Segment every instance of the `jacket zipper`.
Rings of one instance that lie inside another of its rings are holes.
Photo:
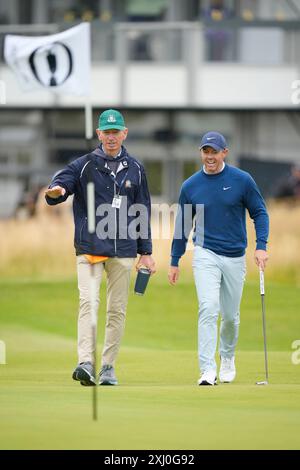
[[[117,238],[117,210],[115,207],[115,237],[114,241],[115,255],[117,255],[117,240],[116,242]],[[116,183],[114,183],[114,198],[116,195]]]

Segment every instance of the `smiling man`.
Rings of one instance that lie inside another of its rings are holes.
[[[254,256],[256,264],[264,271],[268,257],[266,250],[269,228],[269,219],[264,201],[253,179],[248,173],[224,163],[229,151],[224,136],[217,132],[208,132],[203,136],[200,146],[200,153],[203,164],[202,170],[196,173],[183,183],[180,194],[178,211],[171,255],[171,264],[168,277],[171,284],[175,285],[179,278],[179,260],[185,252],[188,235],[195,220],[193,238],[194,246],[193,270],[199,304],[198,331],[198,355],[201,374],[198,385],[215,385],[217,381],[217,368],[215,358],[217,343],[217,324],[219,313],[221,313],[220,346],[221,365],[218,378],[222,382],[232,382],[236,374],[234,353],[238,338],[240,315],[239,311],[246,271],[245,258],[245,250],[247,245],[246,222],[246,209],[254,221],[256,233],[256,248]]]
[[[78,325],[78,364],[72,375],[73,379],[85,386],[95,385],[98,379],[100,385],[117,385],[118,381],[115,372],[115,365],[124,329],[129,290],[130,274],[136,255],[140,255],[136,267],[137,271],[141,266],[147,267],[153,275],[155,271],[155,263],[152,257],[152,247],[150,221],[151,203],[144,167],[129,154],[123,144],[128,132],[123,116],[118,110],[108,109],[101,114],[96,132],[100,142],[98,147],[92,152],[74,160],[62,170],[56,174],[46,192],[46,200],[49,205],[55,205],[63,202],[74,193],[73,206],[75,229],[74,243],[76,252],[78,283],[80,298]],[[99,291],[102,277],[105,271],[107,278],[107,308],[104,345],[102,355],[102,367],[97,380],[93,361],[94,355],[90,291],[91,287],[91,263],[95,265],[95,275],[97,283],[97,310],[99,305]],[[87,205],[87,186],[91,176],[95,186],[95,203],[97,228],[95,234],[91,235],[88,230]],[[144,208],[146,215],[143,229],[138,229],[142,224],[136,212],[131,210],[136,205]],[[128,229],[136,222],[136,231]],[[120,212],[125,213],[125,217],[120,217]]]

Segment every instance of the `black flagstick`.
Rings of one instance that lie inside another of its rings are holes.
[[[98,416],[97,395],[97,386],[98,384],[97,377],[97,321],[96,300],[97,284],[95,273],[95,265],[91,263],[90,266],[90,292],[91,314],[91,322],[94,356],[93,360],[95,380],[95,385],[92,389],[93,413],[93,420],[97,421]],[[88,183],[87,184],[87,207],[88,227],[88,231],[90,235],[92,254],[94,253],[94,238],[96,229],[95,210],[95,184],[93,178],[91,162],[86,166]],[[85,106],[85,134],[88,152],[92,151],[92,139],[93,135],[92,126],[92,108],[90,103],[88,100]]]
[[[96,303],[97,283],[95,273],[95,266],[92,262],[90,265],[90,287],[91,321],[93,343],[94,359],[93,363],[94,365],[95,385],[93,388],[93,419],[97,421],[97,351],[97,318]],[[93,252],[93,247],[94,243],[93,241],[95,233],[95,186],[94,182],[92,178],[92,173],[91,168],[88,168],[91,165],[87,165],[88,171],[87,172],[88,177],[87,192],[87,205],[88,227],[88,231],[90,235],[92,251]]]

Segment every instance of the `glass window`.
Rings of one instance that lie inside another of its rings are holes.
[[[110,19],[109,12],[106,12],[104,16],[101,16],[100,7],[101,6],[99,0],[64,0],[63,2],[60,0],[52,0],[48,2],[47,6],[49,9],[49,13],[50,21],[58,23],[66,22],[72,23],[80,18],[83,21],[91,21],[97,19],[105,20]]]
[[[165,9],[167,5],[167,0],[128,0],[127,8],[127,12],[128,16],[133,17],[139,17],[139,19],[143,19],[143,17],[158,17],[162,14]]]

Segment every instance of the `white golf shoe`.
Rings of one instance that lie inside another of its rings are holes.
[[[226,383],[230,383],[234,380],[236,375],[235,360],[234,356],[230,358],[227,358],[221,357],[221,364],[219,374],[219,378],[220,382]]]
[[[217,380],[216,371],[214,370],[209,370],[203,373],[198,381],[198,385],[201,386],[205,386],[205,385],[209,386],[213,386],[217,384]]]

